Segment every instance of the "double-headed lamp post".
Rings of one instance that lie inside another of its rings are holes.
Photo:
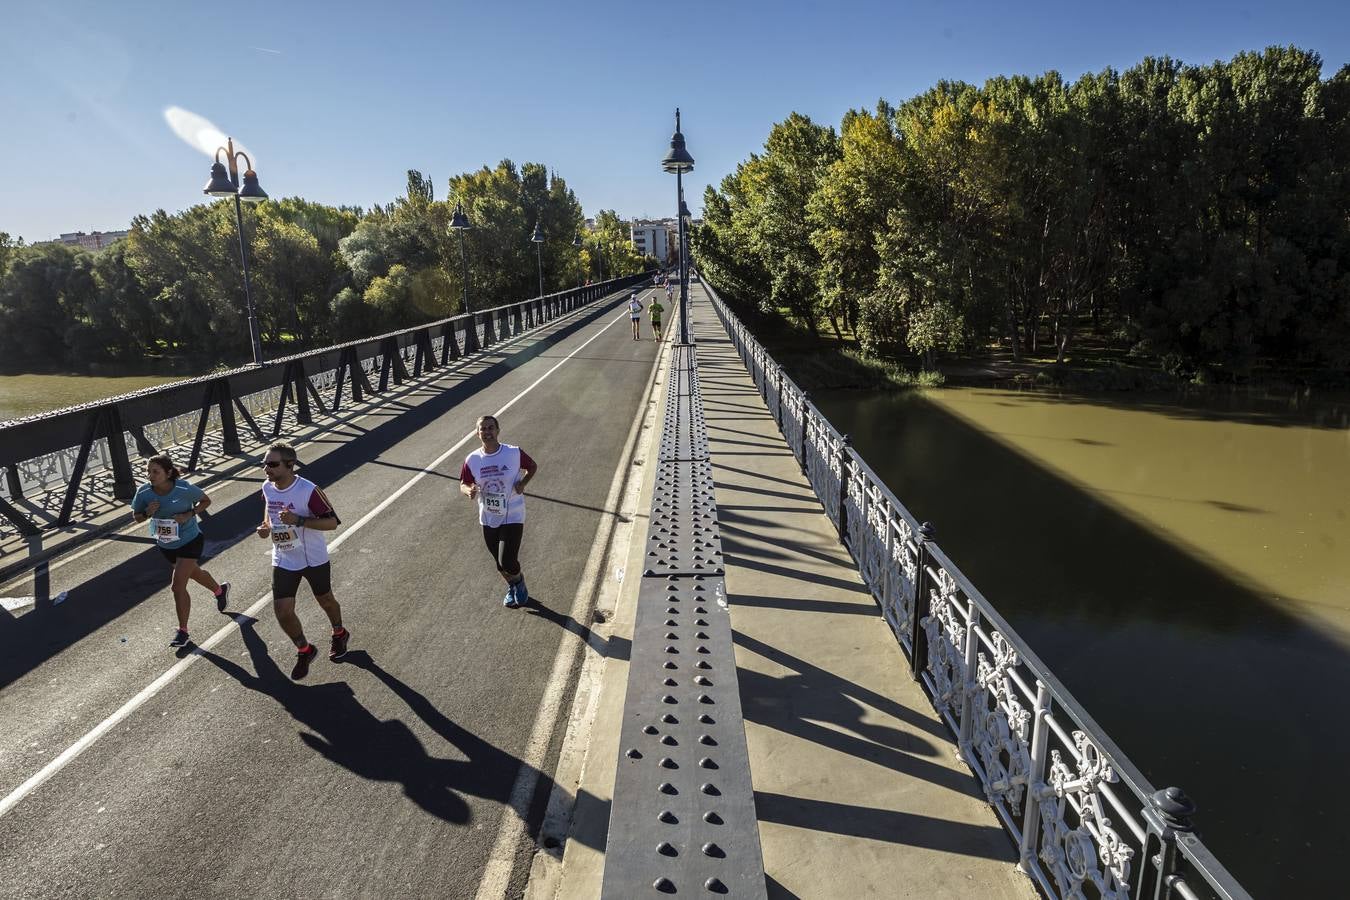
[[[459,247],[461,251],[462,273],[462,313],[467,314],[471,312],[469,297],[469,278],[465,245],[465,232],[473,227],[470,221],[462,209],[462,204],[457,203],[448,227],[458,233]],[[465,346],[465,352],[471,352],[478,349],[476,323],[471,318],[466,329]]]
[[[680,331],[679,342],[686,345],[689,341],[687,303],[687,271],[685,245],[685,223],[683,213],[686,208],[683,201],[682,176],[694,169],[694,159],[686,149],[685,140],[680,127],[680,111],[676,108],[676,128],[670,143],[670,148],[662,161],[664,172],[677,174],[677,203],[680,257],[680,305],[679,309]]]
[[[533,233],[530,239],[536,246],[537,253],[539,297],[544,295],[542,275],[542,246],[545,239],[541,224],[537,218]]]
[[[253,204],[266,200],[268,196],[261,188],[250,160],[244,152],[235,150],[231,138],[227,138],[227,145],[217,149],[209,181],[204,190],[205,194],[215,197],[234,196],[238,234],[243,272],[246,304],[254,364],[263,365],[259,325],[252,297],[241,207],[241,201]],[[238,157],[243,157],[246,166],[241,187],[238,166]],[[221,153],[227,155],[228,169],[221,161]]]

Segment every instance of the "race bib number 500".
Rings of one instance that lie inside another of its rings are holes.
[[[295,547],[298,539],[298,532],[295,526],[278,525],[280,526],[272,526],[271,535],[275,548],[282,551],[292,550]]]

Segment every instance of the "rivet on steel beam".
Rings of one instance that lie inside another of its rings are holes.
[[[665,638],[669,640],[678,640],[679,636],[674,632],[666,632]]]
[[[702,686],[712,686],[713,683],[705,676],[700,675],[695,677],[695,683]]]
[[[653,887],[658,891],[664,893],[672,894],[676,892],[675,884],[668,878],[662,877],[653,882]]]
[[[710,811],[703,814],[703,819],[706,823],[715,825],[724,824],[724,821],[718,813],[714,811]]]
[[[708,757],[705,757],[699,760],[699,767],[707,769],[717,769],[719,767],[715,761]]]
[[[708,842],[702,846],[702,852],[707,856],[717,858],[723,858],[727,855],[724,850],[714,842]]]
[[[704,783],[700,788],[701,792],[710,796],[720,796],[721,792],[716,786],[710,783]]]
[[[626,753],[627,756],[632,759],[638,759],[642,758],[641,752],[635,748],[630,748]]]
[[[663,666],[664,669],[671,670],[676,669],[679,667],[672,661],[667,661]]]
[[[660,742],[664,745],[669,746],[673,746],[678,744],[677,739],[670,735],[664,735]]]
[[[656,848],[658,853],[665,856],[673,857],[678,855],[676,849],[668,842],[663,841]]]
[[[705,645],[701,645],[697,648],[697,652],[701,654],[710,654],[711,652]]]
[[[664,624],[667,627],[673,627],[678,626],[678,622],[672,619],[667,619]]]
[[[707,670],[712,669],[711,664],[703,660],[697,661],[696,667],[700,669]]]
[[[662,702],[669,704],[677,704],[678,700],[671,695],[667,694],[662,697]]]
[[[678,790],[670,783],[666,782],[661,784],[658,789],[662,794],[673,795],[678,794]]]
[[[667,646],[664,651],[669,654],[678,654],[679,651],[673,646]]]
[[[670,810],[663,810],[658,816],[658,820],[667,824],[677,824],[679,820]]]
[[[696,639],[701,640],[710,640],[709,636],[704,632],[701,631],[696,634]]]
[[[678,719],[674,715],[667,713],[662,716],[661,719],[662,722],[668,724],[678,724]]]
[[[715,720],[711,716],[707,714],[702,714],[698,717],[698,721],[702,724],[715,724]]]
[[[659,764],[662,768],[673,769],[678,768],[678,764],[672,759],[667,757],[660,760]]]
[[[700,736],[699,743],[708,746],[717,746],[717,741],[709,735],[705,734]]]
[[[663,683],[666,686],[678,686],[678,683],[672,678],[667,677]]]
[[[643,732],[649,735],[654,735],[658,733],[658,730],[655,725],[649,724],[643,728]]]

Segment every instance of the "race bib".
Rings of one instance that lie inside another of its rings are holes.
[[[483,508],[485,512],[496,515],[504,515],[507,510],[507,495],[500,493],[481,493]]]
[[[298,526],[273,526],[271,533],[274,546],[277,550],[288,551],[295,548],[299,540]]]
[[[177,521],[171,518],[153,518],[151,522],[150,533],[158,543],[165,544],[176,542],[179,538],[179,525]]]

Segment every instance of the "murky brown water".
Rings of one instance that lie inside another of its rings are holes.
[[[1350,723],[1344,713],[1350,680],[1350,398],[1227,397],[1188,400],[1141,395],[1082,397],[981,389],[947,389],[907,395],[825,394],[816,402],[911,511],[937,525],[938,541],[1156,785],[1181,785],[1199,802],[1202,837],[1256,896],[1339,896],[1339,860],[1348,848],[1344,818],[1350,795],[1343,773]]]

